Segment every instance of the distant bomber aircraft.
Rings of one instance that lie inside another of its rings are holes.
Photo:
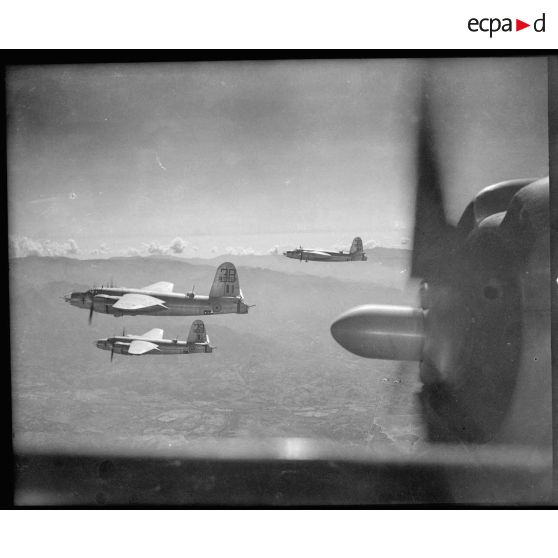
[[[111,351],[111,362],[115,353],[119,354],[139,356],[147,354],[157,355],[158,354],[179,354],[202,353],[211,353],[214,348],[210,344],[203,321],[199,320],[195,320],[192,324],[186,343],[177,339],[171,340],[163,339],[163,329],[155,328],[142,335],[128,335],[116,336],[96,341],[96,346],[101,349]]]
[[[247,314],[250,307],[244,301],[236,269],[232,263],[226,262],[218,267],[209,295],[195,295],[192,291],[185,294],[179,293],[173,293],[173,283],[163,281],[138,289],[119,287],[109,287],[93,288],[85,292],[74,292],[64,297],[65,301],[78,308],[89,309],[89,324],[94,312],[112,314],[116,317],[128,315],[182,316],[232,313]]]
[[[291,251],[284,252],[284,255],[290,258],[297,259],[308,262],[309,260],[316,261],[336,262],[353,261],[365,261],[367,258],[363,250],[363,244],[360,237],[355,237],[350,248],[349,252],[338,251],[306,250],[301,247]]]

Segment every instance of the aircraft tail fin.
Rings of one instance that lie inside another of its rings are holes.
[[[190,330],[187,340],[188,343],[208,343],[208,338],[203,320],[195,320],[192,324]]]
[[[352,243],[349,254],[353,254],[364,251],[363,250],[363,243],[361,238],[359,237],[355,237]]]
[[[209,298],[226,297],[236,297],[241,295],[237,271],[233,263],[225,262],[218,267],[215,276],[214,281],[209,294]]]

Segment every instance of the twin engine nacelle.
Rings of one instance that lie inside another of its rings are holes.
[[[484,188],[467,207],[457,227],[463,243],[455,251],[453,273],[430,282],[425,277],[421,283],[420,308],[379,305],[363,305],[343,313],[331,326],[332,336],[347,350],[363,357],[396,360],[422,360],[429,309],[433,305],[436,315],[441,306],[451,305],[449,298],[457,298],[476,314],[484,312],[478,306],[483,306],[485,311],[495,310],[496,302],[514,302],[504,298],[507,283],[516,283],[521,298],[519,310],[549,310],[549,270],[548,237],[544,237],[544,229],[548,230],[548,179],[515,179]],[[505,317],[518,314],[508,309]],[[522,192],[522,199],[516,199],[518,192]]]
[[[442,235],[431,235],[428,244],[421,246],[426,258],[417,276],[422,278],[419,308],[363,304],[344,313],[331,326],[331,334],[345,349],[360,356],[377,359],[420,361],[420,379],[424,386],[421,396],[431,423],[435,418],[460,438],[478,442],[493,439],[497,434],[500,440],[530,442],[550,440],[550,283],[549,184],[547,179],[520,179],[503,182],[483,189],[467,207],[457,226],[448,228],[449,243]],[[437,242],[443,245],[439,252],[427,250]]]

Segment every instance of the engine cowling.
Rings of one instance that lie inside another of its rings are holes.
[[[349,310],[334,322],[331,329],[333,337],[348,351],[370,358],[420,361],[420,378],[424,386],[420,397],[431,439],[447,441],[455,438],[473,442],[500,441],[545,444],[551,441],[550,307],[549,184],[548,178],[539,180],[523,179],[503,182],[482,190],[468,206],[456,228],[450,251],[446,249],[443,259],[431,261],[421,286],[421,308],[365,305]]]

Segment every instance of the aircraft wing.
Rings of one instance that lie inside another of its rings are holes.
[[[114,309],[126,311],[140,310],[144,310],[156,307],[164,307],[164,301],[160,299],[147,295],[135,293],[130,293],[122,296],[113,306]]]
[[[322,251],[316,250],[312,250],[314,251],[310,251],[311,254],[321,256],[330,257],[331,255],[330,253]]]
[[[128,349],[128,354],[139,355],[147,353],[154,350],[160,351],[157,345],[153,343],[147,341],[141,340],[133,340]]]
[[[95,298],[98,302],[99,300],[109,302],[116,300],[120,299],[119,298],[118,296],[103,294],[97,294],[96,293]]]
[[[149,331],[141,336],[147,339],[162,339],[163,337],[163,329],[158,328],[154,328]]]
[[[173,293],[174,284],[170,282],[161,281],[147,286],[142,288],[142,290],[155,292],[166,293]]]

